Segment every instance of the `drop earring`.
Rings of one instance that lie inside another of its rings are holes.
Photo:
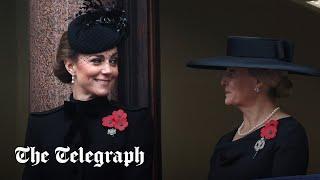
[[[75,80],[75,76],[73,74],[72,77],[71,84],[74,84]]]
[[[258,93],[260,92],[260,89],[257,87],[255,87],[254,90],[257,94]]]

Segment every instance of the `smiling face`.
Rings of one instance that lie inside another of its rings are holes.
[[[117,48],[115,48],[99,53],[86,55],[82,54],[79,55],[76,62],[69,60],[65,60],[65,65],[69,73],[75,77],[74,83],[72,88],[73,90],[73,94],[75,99],[83,100],[87,100],[99,96],[105,96],[109,95],[113,87],[118,76],[118,53]]]
[[[254,90],[259,84],[256,78],[250,75],[249,76],[248,69],[246,68],[227,68],[227,70],[225,71],[221,80],[221,85],[224,89],[225,93],[225,105],[244,106],[249,105],[255,102],[256,99],[258,94]]]

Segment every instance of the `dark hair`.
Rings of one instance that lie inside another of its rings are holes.
[[[61,37],[57,52],[55,61],[53,66],[53,70],[54,74],[61,82],[66,83],[70,83],[72,78],[71,74],[69,73],[65,67],[65,65],[64,61],[67,59],[69,59],[75,62],[77,61],[77,59],[78,55],[80,54],[71,49],[68,39],[67,32],[64,32]]]
[[[249,68],[248,71],[251,76],[255,77],[269,88],[267,92],[268,96],[273,99],[277,98],[288,97],[290,96],[292,91],[293,85],[286,72],[284,72],[277,70],[257,69],[253,69]]]

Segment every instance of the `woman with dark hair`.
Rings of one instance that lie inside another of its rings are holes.
[[[152,179],[152,158],[153,146],[152,123],[145,108],[127,108],[109,99],[110,93],[114,87],[118,76],[118,65],[119,61],[118,48],[126,37],[127,21],[124,11],[113,7],[104,7],[100,2],[88,1],[82,11],[68,26],[68,31],[63,34],[60,41],[54,66],[54,74],[62,83],[71,83],[72,91],[69,101],[65,101],[63,106],[44,112],[30,114],[26,138],[26,147],[33,147],[40,152],[48,152],[47,162],[37,164],[27,163],[22,178],[26,180],[45,179],[64,180],[78,179],[99,180],[103,179],[118,180],[126,179],[147,180]]]
[[[315,76],[320,76],[320,72],[314,68],[299,66],[291,63],[293,52],[293,44],[287,41],[282,40],[252,37],[230,37],[228,41],[227,56],[205,59],[191,62],[187,65],[194,68],[224,70],[221,81],[221,85],[225,92],[225,104],[237,107],[242,113],[242,121],[241,125],[223,136],[216,145],[211,160],[211,164],[209,176],[209,180],[218,179],[253,179],[280,176],[301,175],[306,174],[308,162],[308,141],[306,133],[302,125],[293,117],[282,110],[277,100],[280,98],[289,96],[292,88],[292,83],[288,78],[288,73],[292,73]]]

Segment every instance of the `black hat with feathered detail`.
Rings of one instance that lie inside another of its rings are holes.
[[[82,6],[77,14],[75,19],[69,24],[68,29],[68,40],[70,45],[73,50],[79,53],[89,54],[101,52],[118,46],[121,41],[126,37],[127,31],[127,19],[124,10],[116,8],[114,4],[108,7],[105,7],[100,0],[84,0],[83,6]]]

